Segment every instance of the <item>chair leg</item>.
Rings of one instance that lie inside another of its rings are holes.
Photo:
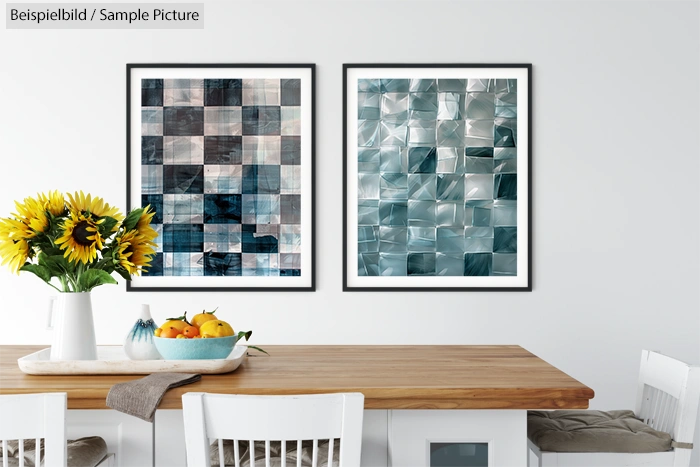
[[[542,461],[542,454],[538,447],[535,445],[528,439],[527,446],[527,463],[528,467],[541,467],[543,466]],[[536,459],[536,466],[533,463],[533,454]]]

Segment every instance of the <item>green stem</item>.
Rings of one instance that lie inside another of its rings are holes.
[[[78,262],[77,267],[77,271],[75,279],[75,291],[78,292],[82,292],[84,291],[79,289],[78,285],[80,282],[80,278],[84,272],[84,265],[82,262]]]
[[[63,291],[64,292],[69,292],[69,290],[67,284],[67,276],[60,276],[59,279],[62,285]]]
[[[58,288],[50,282],[47,282],[47,284],[51,286],[53,288],[59,292],[62,292],[62,290]]]

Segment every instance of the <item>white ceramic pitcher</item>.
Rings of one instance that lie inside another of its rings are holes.
[[[51,297],[49,305],[48,328],[53,330],[53,336],[50,354],[50,360],[97,360],[97,352],[90,292],[81,292],[79,293],[62,293],[55,297]]]

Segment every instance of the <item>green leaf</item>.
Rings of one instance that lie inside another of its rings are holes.
[[[27,263],[20,268],[20,270],[25,271],[31,272],[44,281],[48,283],[50,282],[52,276],[48,268],[42,265],[34,264]]]
[[[187,312],[186,310],[184,313],[184,315],[178,317],[172,318],[166,318],[169,322],[169,320],[173,320],[178,321],[176,320],[183,321],[189,325],[191,325],[191,323],[187,320],[186,316]]]
[[[118,220],[114,218],[109,216],[103,217],[104,221],[99,226],[99,230],[101,235],[106,238],[111,236],[113,228],[118,224]],[[137,220],[138,222],[138,217]]]
[[[78,288],[82,291],[91,291],[93,288],[103,284],[117,284],[117,282],[108,272],[98,269],[89,269],[81,274],[78,279]]]
[[[254,349],[266,354],[267,355],[269,356],[269,353],[266,351],[256,346],[250,345],[246,346],[251,349]]]
[[[39,255],[39,264],[45,266],[49,270],[52,277],[58,277],[74,272],[74,265],[61,255],[56,255],[50,256],[42,254]]]
[[[58,256],[58,255],[62,256],[64,252],[64,251],[59,248],[55,247],[46,246],[42,246],[41,250],[43,254],[44,254],[48,256]]]
[[[118,267],[114,269],[121,277],[128,281],[132,280],[131,279],[131,275],[122,267]]]
[[[133,230],[137,224],[143,212],[143,208],[138,208],[131,211],[126,217],[122,223],[122,225],[125,229],[127,231]]]
[[[237,340],[241,340],[241,338],[245,337],[245,339],[247,342],[252,335],[252,331],[239,331],[237,335]]]

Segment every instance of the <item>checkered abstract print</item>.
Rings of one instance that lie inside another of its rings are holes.
[[[360,79],[358,86],[358,276],[515,276],[517,270],[517,79]]]
[[[160,234],[157,254],[146,276],[301,276],[301,90],[299,79],[142,79],[141,84],[141,106],[142,206],[150,205],[156,209],[155,228]]]

